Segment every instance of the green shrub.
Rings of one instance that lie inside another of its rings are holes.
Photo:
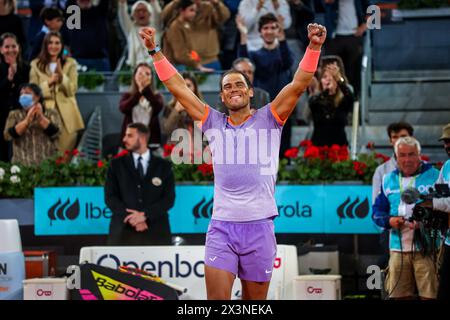
[[[94,72],[86,72],[84,73],[80,73],[78,77],[78,85],[79,87],[83,87],[89,90],[95,89],[97,87],[105,83],[105,77],[101,74]]]

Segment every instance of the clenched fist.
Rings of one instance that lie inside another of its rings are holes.
[[[310,41],[310,48],[315,50],[319,50],[324,43],[325,41],[327,32],[325,27],[319,24],[313,23],[314,24],[309,24],[307,28],[308,30],[308,37]]]
[[[154,50],[156,46],[155,39],[156,30],[154,28],[148,27],[144,27],[143,29],[142,27],[139,33],[146,48],[151,51],[152,50]]]

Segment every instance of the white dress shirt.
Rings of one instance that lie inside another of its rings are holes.
[[[141,154],[134,152],[132,154],[134,162],[135,168],[138,169],[139,157],[142,157],[142,164],[144,172],[144,176],[146,175],[150,159],[151,159],[151,155],[149,149],[147,149],[147,151],[141,155]]]

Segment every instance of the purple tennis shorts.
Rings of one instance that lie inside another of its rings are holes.
[[[274,224],[272,219],[268,219],[246,222],[233,222],[214,220],[210,222],[206,238],[205,251],[205,265],[230,272],[237,276],[242,280],[258,282],[269,282],[271,279],[276,253],[277,246],[274,231]]]

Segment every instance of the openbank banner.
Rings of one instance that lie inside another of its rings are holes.
[[[344,234],[371,234],[380,232],[371,219],[371,187],[351,185],[340,186],[318,185],[307,186],[277,185],[275,196],[280,216],[275,220],[275,232],[280,233],[321,233]],[[104,202],[103,187],[72,187],[68,188],[35,188],[35,235],[41,235],[107,234],[112,213]],[[169,216],[172,233],[176,234],[189,233],[206,233],[213,209],[213,186],[184,186],[176,186],[176,198],[174,206],[169,212]]]
[[[205,251],[204,246],[171,246],[111,247],[85,247],[81,249],[79,263],[87,262],[115,269],[121,266],[131,267],[154,273],[165,281],[187,289],[186,293],[180,297],[181,300],[206,299],[206,290],[204,276],[204,267]],[[293,299],[293,281],[298,274],[298,260],[296,247],[287,245],[277,245],[277,254],[274,262],[272,278],[267,299]],[[242,290],[240,281],[235,281],[232,291],[233,300],[240,299]]]

